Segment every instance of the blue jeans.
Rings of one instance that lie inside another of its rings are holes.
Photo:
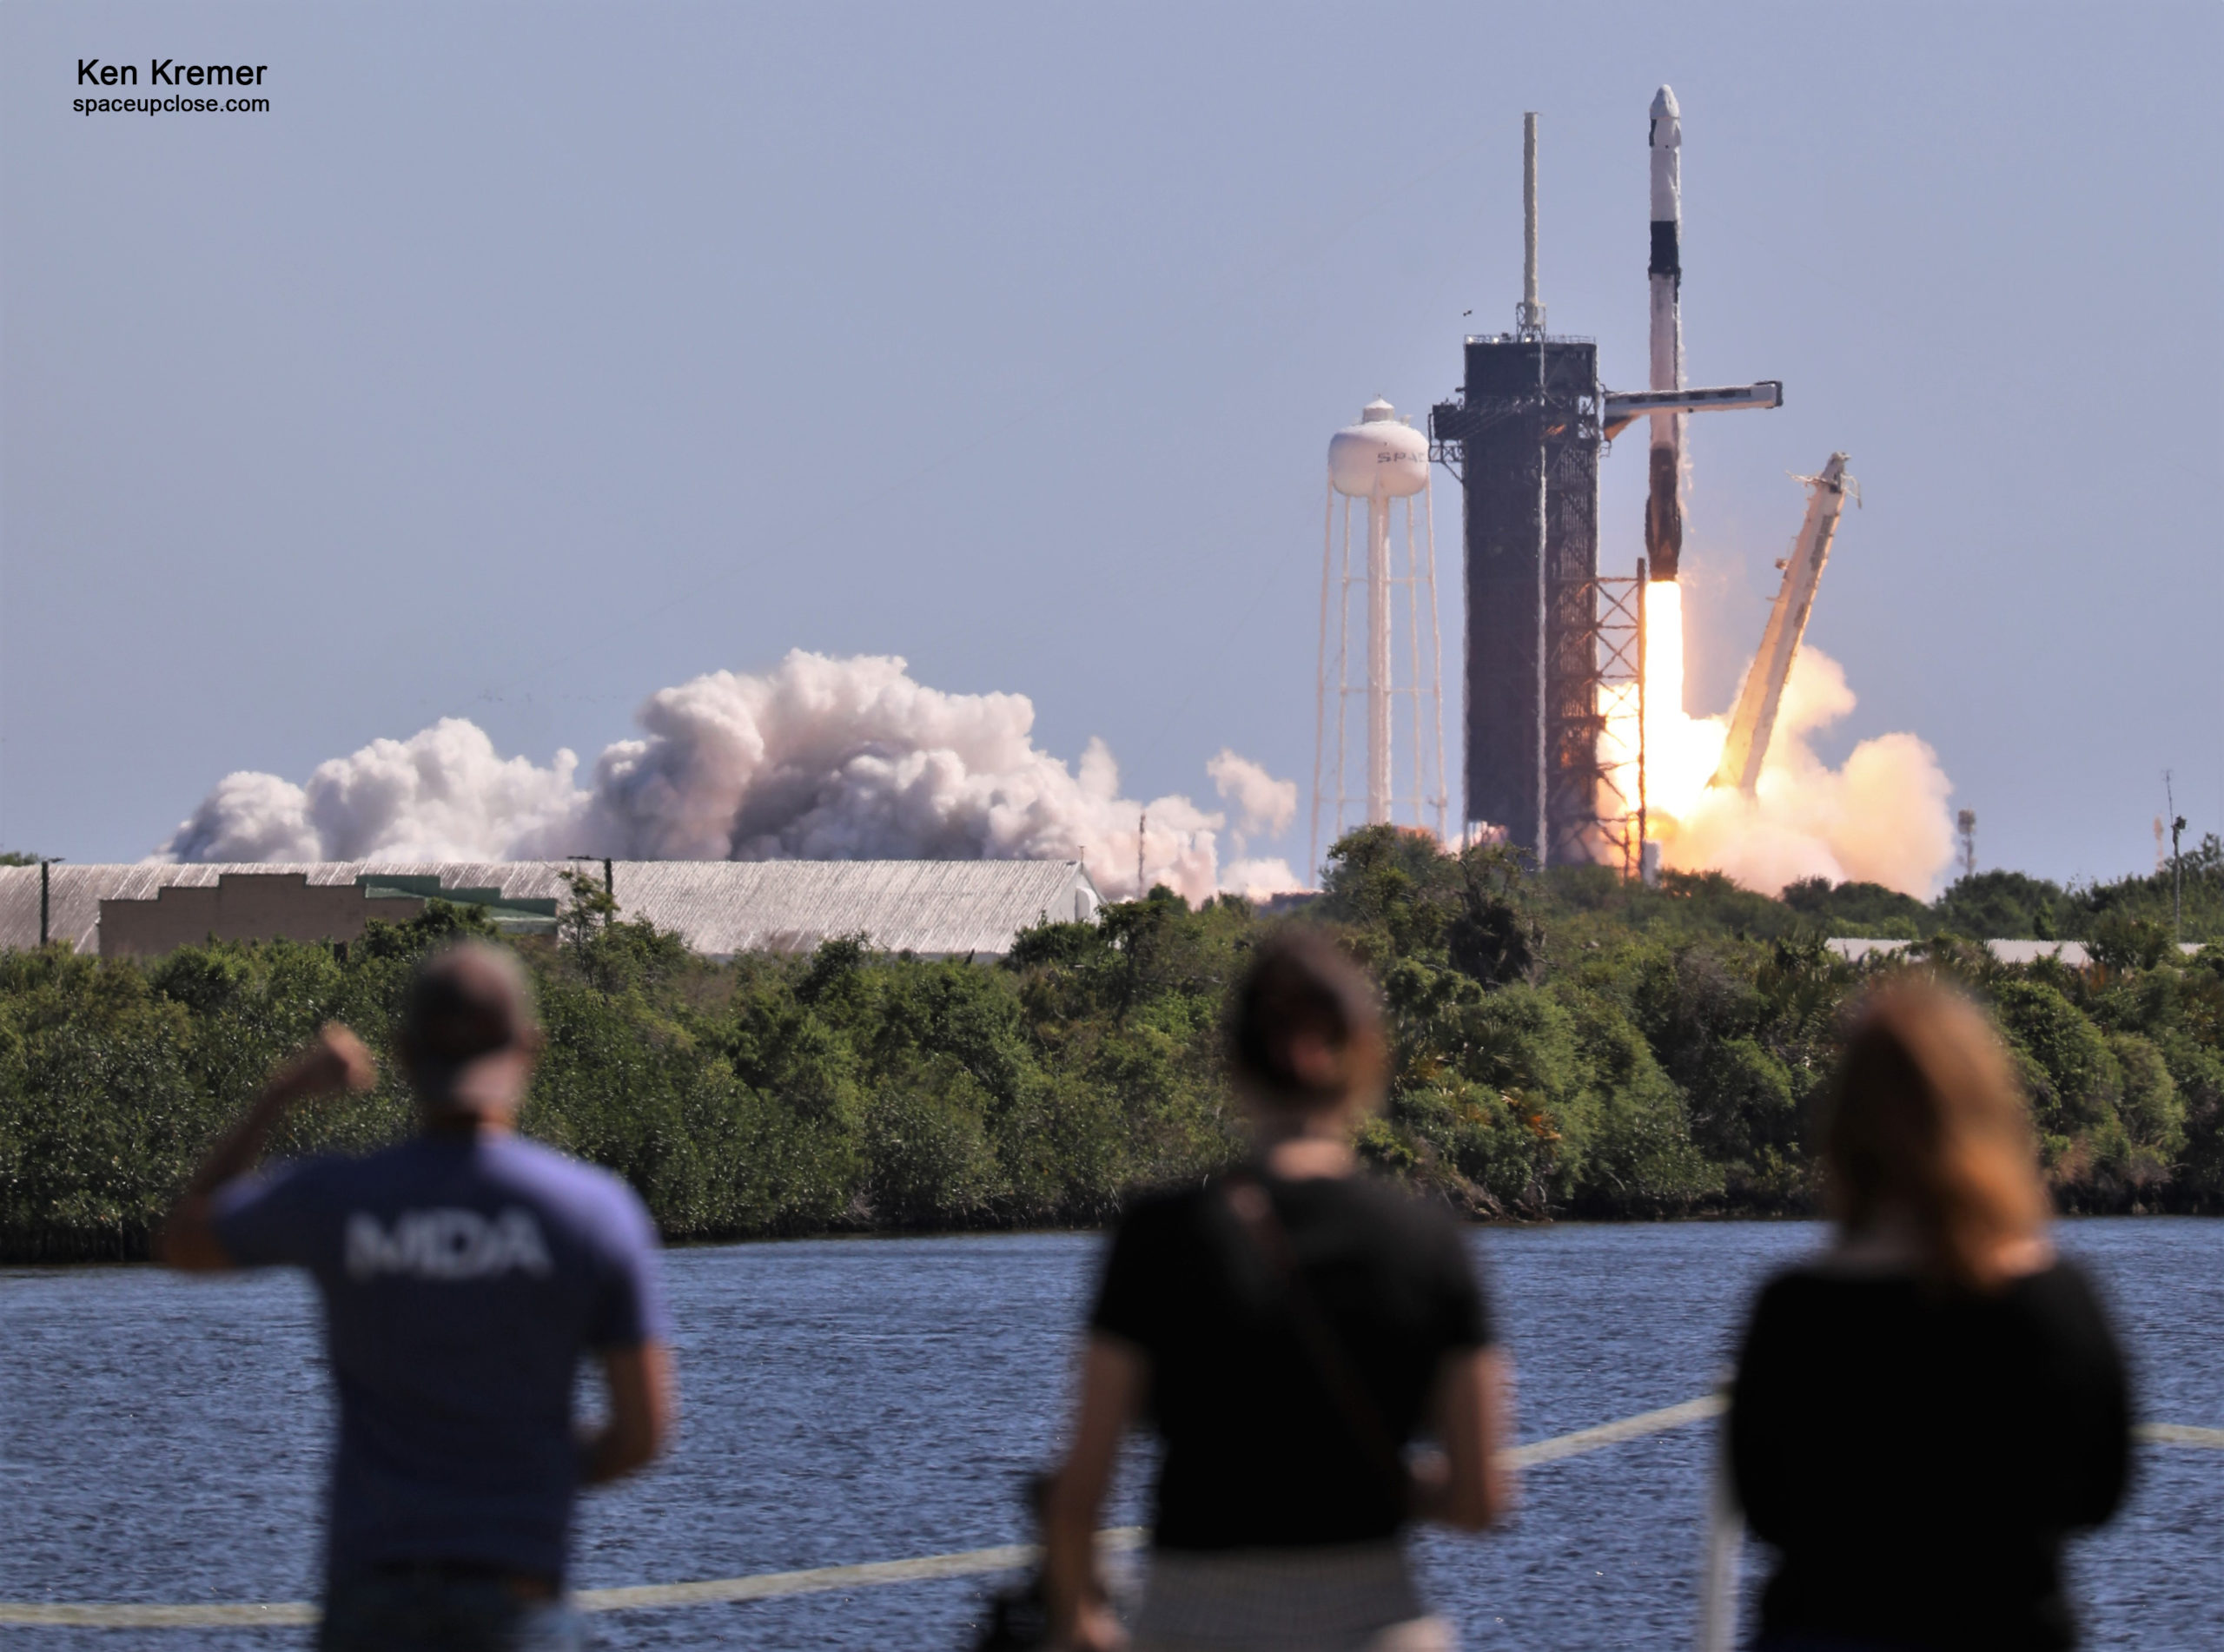
[[[374,1575],[334,1582],[328,1587],[317,1645],[320,1652],[583,1652],[588,1644],[582,1617],[563,1599],[522,1599],[501,1580],[412,1573],[389,1576]]]

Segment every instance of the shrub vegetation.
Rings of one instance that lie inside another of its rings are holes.
[[[1378,827],[1352,834],[1332,849],[1323,896],[1293,915],[1265,915],[1229,897],[1192,909],[1163,888],[1086,924],[1043,923],[995,965],[874,954],[858,937],[830,941],[808,955],[699,960],[674,936],[602,909],[587,885],[558,938],[525,942],[550,1041],[522,1120],[526,1132],[624,1173],[672,1239],[1102,1221],[1133,1187],[1201,1175],[1240,1150],[1215,1033],[1226,990],[1267,924],[1324,923],[1382,981],[1396,1035],[1393,1095],[1360,1139],[1367,1157],[1482,1217],[1784,1213],[1813,1208],[1809,1137],[1848,1004],[1869,981],[1911,968],[1944,973],[1993,1005],[2025,1079],[2058,1200],[2071,1210],[2224,1209],[2224,945],[2186,956],[2170,944],[2168,876],[2074,891],[2002,873],[1963,880],[1928,907],[1872,886],[1796,884],[1774,901],[1707,875],[1633,889],[1598,868],[1531,875],[1502,849],[1445,853],[1427,839]],[[436,904],[407,927],[378,926],[346,949],[281,942],[193,947],[150,962],[79,957],[62,947],[0,955],[0,1253],[15,1259],[143,1256],[150,1223],[272,1067],[328,1018],[352,1023],[381,1054],[387,1076],[375,1092],[296,1113],[277,1152],[365,1149],[407,1129],[409,1101],[390,1061],[389,1032],[412,962],[427,948],[484,922],[472,910]],[[2097,967],[2002,966],[1967,935],[2014,928],[2087,936]],[[2224,939],[2224,857],[2212,837],[2186,868],[2187,930]],[[1914,942],[1899,955],[1850,964],[1824,944],[1829,935],[1890,925]]]

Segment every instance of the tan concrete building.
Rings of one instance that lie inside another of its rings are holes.
[[[99,948],[105,955],[153,956],[204,942],[284,939],[305,942],[344,944],[360,939],[371,921],[402,924],[420,915],[432,899],[486,909],[500,929],[513,933],[553,932],[557,912],[554,900],[505,902],[497,887],[444,887],[438,878],[363,875],[349,883],[313,883],[305,872],[222,872],[213,885],[170,884],[156,889],[151,898],[107,898],[99,901]]]

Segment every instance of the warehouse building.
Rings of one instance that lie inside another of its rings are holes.
[[[85,953],[147,957],[209,939],[350,942],[373,921],[407,922],[434,899],[480,907],[505,934],[549,933],[568,895],[562,874],[577,869],[608,880],[623,916],[677,933],[698,953],[718,959],[750,952],[808,952],[830,937],[863,934],[875,948],[932,957],[1001,958],[1021,930],[1048,920],[1093,922],[1102,900],[1078,861],[639,862],[372,862],[68,865],[0,869],[0,949],[36,947],[44,933]]]
[[[2024,967],[2044,958],[2051,958],[2068,968],[2081,970],[2091,968],[2094,962],[2087,945],[2080,941],[2026,939],[1989,939],[1981,942],[1998,963]],[[1904,938],[1831,938],[1825,943],[1828,948],[1854,963],[1899,955],[1916,943]],[[2189,957],[2202,950],[2200,943],[2181,942],[2178,950]]]

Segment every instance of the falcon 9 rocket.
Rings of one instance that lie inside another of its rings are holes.
[[[1651,108],[1650,390],[1675,391],[1684,388],[1683,347],[1680,317],[1680,114],[1672,89],[1663,84]],[[1685,413],[1658,411],[1651,415],[1649,491],[1645,536],[1650,575],[1658,581],[1677,578],[1683,528],[1678,493]]]

